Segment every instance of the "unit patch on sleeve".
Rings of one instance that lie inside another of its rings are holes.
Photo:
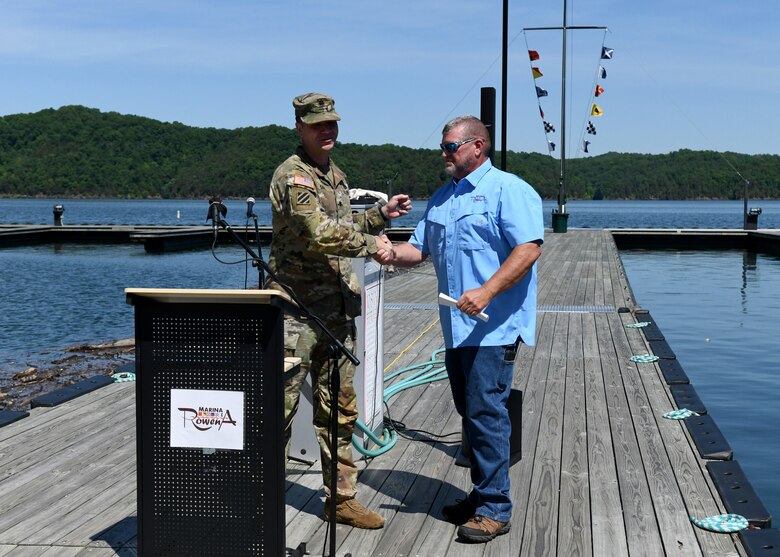
[[[305,187],[294,186],[290,188],[290,193],[292,209],[295,211],[308,210],[313,210],[315,206],[314,198],[315,192]]]

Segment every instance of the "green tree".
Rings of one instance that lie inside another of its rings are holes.
[[[267,197],[270,180],[277,165],[294,151],[298,141],[295,130],[275,125],[234,129],[199,128],[78,106],[68,106],[31,113],[0,117],[0,196],[123,197],[200,198],[219,193],[225,197]],[[597,156],[570,160],[567,164],[567,199],[741,199],[745,179],[750,180],[749,195],[753,198],[780,198],[780,156],[771,154],[753,155],[684,149],[661,155],[610,152]],[[409,148],[388,144],[375,146],[343,143],[334,151],[334,160],[347,172],[351,187],[392,192],[406,192],[416,198],[427,198],[447,180],[439,150]],[[529,181],[545,200],[558,198],[560,162],[546,154],[507,152],[507,169]]]

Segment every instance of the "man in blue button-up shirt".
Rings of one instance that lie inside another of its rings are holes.
[[[391,253],[379,253],[382,262],[408,268],[431,256],[437,274],[439,291],[458,301],[456,307],[440,306],[440,316],[446,348],[445,361],[456,408],[462,417],[471,450],[471,475],[473,487],[466,500],[444,507],[443,512],[447,519],[460,525],[457,533],[464,541],[485,542],[509,531],[512,506],[509,482],[509,442],[511,427],[507,406],[512,380],[515,354],[519,343],[534,344],[536,322],[536,261],[540,255],[543,238],[542,201],[532,187],[518,177],[493,167],[489,158],[491,146],[488,132],[480,120],[472,116],[461,116],[445,124],[441,147],[446,171],[454,178],[433,195],[409,242],[396,246]],[[476,318],[484,310],[488,321]]]

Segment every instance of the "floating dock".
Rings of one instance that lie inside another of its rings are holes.
[[[154,226],[132,225],[6,225],[0,225],[0,248],[27,245],[77,243],[112,244],[121,244],[134,243],[143,245],[144,250],[155,253],[191,249],[200,249],[210,246],[215,240],[214,229],[210,226]],[[256,236],[254,228],[235,227],[234,231],[244,240],[254,244],[258,235],[262,245],[268,245],[272,237],[272,227],[265,226],[259,228]],[[412,228],[387,228],[386,233],[391,240],[398,241],[407,239],[412,232]],[[215,236],[218,243],[233,242],[229,232],[220,228]]]
[[[190,226],[98,225],[46,225],[0,224],[0,248],[26,245],[76,243],[112,244],[133,243],[142,245],[146,251],[157,253],[191,249],[201,249],[209,246],[216,240],[212,226],[195,225]],[[619,249],[633,248],[706,249],[746,249],[776,254],[780,253],[780,230],[773,229],[753,230],[731,229],[609,229]],[[257,236],[253,228],[237,227],[233,229],[244,241],[253,244],[259,235],[260,245],[268,245],[272,237],[272,228],[268,226],[259,227]],[[385,232],[392,241],[406,241],[413,231],[411,227],[390,227]],[[233,242],[230,234],[221,228],[216,235],[218,243]]]
[[[465,496],[470,484],[468,470],[454,464],[459,447],[460,419],[454,409],[446,380],[406,390],[389,400],[389,417],[405,426],[394,449],[360,465],[358,499],[387,518],[384,530],[364,531],[339,525],[337,555],[430,557],[579,556],[743,556],[780,554],[778,531],[740,471],[737,458],[704,407],[646,308],[636,306],[611,230],[571,230],[566,234],[548,234],[539,264],[538,334],[536,347],[523,346],[518,355],[513,387],[522,391],[522,457],[510,470],[514,508],[511,531],[487,544],[467,545],[455,540],[456,527],[443,520],[441,507]],[[33,408],[26,417],[0,428],[0,556],[108,557],[136,555],[136,484],[135,383],[114,383],[57,406]],[[436,281],[431,265],[426,265],[388,278],[385,283],[385,374],[429,360],[443,346],[436,305]],[[319,466],[290,462],[287,469],[286,546],[292,550],[304,543],[313,555],[321,554],[326,537]],[[714,533],[695,526],[689,517],[702,518],[729,512],[744,514],[755,528],[735,534]],[[663,418],[663,413],[696,405],[702,416],[677,421]],[[657,355],[658,361],[632,362],[632,355]],[[648,327],[629,327],[650,320]]]

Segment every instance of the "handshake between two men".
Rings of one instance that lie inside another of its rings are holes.
[[[413,206],[410,197],[405,194],[397,194],[388,200],[388,202],[379,209],[384,219],[389,222],[392,219],[407,215]],[[386,235],[376,236],[377,253],[372,257],[381,264],[388,264],[392,258],[393,245]]]

